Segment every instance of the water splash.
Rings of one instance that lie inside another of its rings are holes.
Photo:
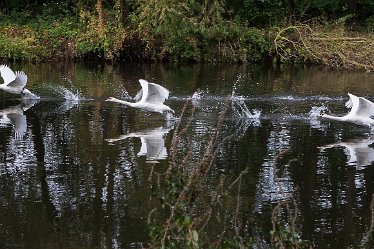
[[[327,106],[321,105],[323,106],[313,106],[309,112],[308,114],[310,118],[309,122],[311,127],[322,131],[326,132],[327,126],[322,124],[321,123],[320,118],[322,113],[329,112],[330,112],[329,108]]]
[[[73,91],[66,88],[62,86],[59,86],[55,88],[55,91],[62,96],[65,100],[74,101],[78,102],[79,101],[84,99],[81,93],[79,90],[75,90],[75,94]]]
[[[321,117],[321,114],[326,112],[330,112],[329,108],[327,106],[321,105],[323,106],[313,106],[309,112],[309,114],[308,112],[310,118],[315,119]]]
[[[254,109],[250,110],[245,103],[244,99],[246,99],[242,96],[236,96],[235,93],[235,88],[232,92],[231,101],[232,99],[232,107],[234,112],[238,117],[243,118],[253,119],[257,119],[260,117],[261,113],[261,111],[257,109]]]
[[[197,90],[196,90],[192,96],[187,98],[187,99],[191,101],[191,102],[194,106],[198,106],[200,104],[200,100],[202,99],[204,93],[205,92],[199,89]]]
[[[201,99],[203,95],[203,91],[199,89],[196,91],[195,91],[193,95],[192,95],[190,99],[193,100],[201,100]]]
[[[173,116],[175,115],[171,112],[165,112],[164,115],[165,119],[168,124],[169,125],[170,125],[174,122],[178,121],[180,118]]]
[[[136,96],[132,97],[130,95],[127,90],[123,90],[121,96],[122,99],[132,99],[138,101],[140,101],[142,94],[142,90],[140,90]]]

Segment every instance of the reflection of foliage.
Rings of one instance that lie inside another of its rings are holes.
[[[215,190],[206,190],[206,184],[212,166],[219,148],[222,143],[221,131],[224,118],[228,108],[228,100],[217,122],[214,134],[210,138],[206,146],[205,153],[202,158],[193,164],[193,168],[191,170],[191,151],[180,154],[179,143],[189,128],[193,115],[194,109],[189,121],[185,127],[177,127],[174,134],[171,146],[171,162],[169,167],[164,173],[159,175],[153,173],[150,178],[153,190],[161,204],[161,209],[154,208],[149,215],[150,232],[152,247],[159,248],[199,248],[208,245],[214,248],[248,246],[251,242],[251,240],[242,236],[240,229],[239,209],[240,198],[237,196],[237,206],[228,207],[234,209],[227,211],[235,215],[229,220],[224,220],[218,221],[218,224],[214,223],[221,219],[221,212],[225,212],[223,203],[229,198],[234,186],[238,186],[238,195],[240,191],[241,180],[246,171],[243,171],[236,179],[229,183],[222,179]],[[162,225],[157,222],[162,214],[166,215],[162,220],[166,222]],[[213,226],[214,228],[214,236],[209,229]],[[182,113],[182,117],[186,110],[187,104]],[[234,225],[234,230],[231,226]]]

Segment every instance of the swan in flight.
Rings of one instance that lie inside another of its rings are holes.
[[[164,137],[173,127],[173,126],[165,128],[161,126],[153,129],[147,129],[137,132],[135,132],[120,136],[117,138],[109,139],[105,140],[111,143],[129,138],[140,138],[142,143],[140,151],[137,155],[140,156],[146,156],[147,162],[154,163],[158,163],[158,160],[166,158],[168,154],[165,145]]]
[[[23,113],[30,108],[34,105],[35,105],[36,101],[35,100],[33,101],[23,102],[20,104],[13,106],[8,107],[4,109],[0,110],[0,115],[2,116],[0,119],[0,126],[4,126],[11,125],[13,126],[15,132],[14,135],[17,140],[23,139],[25,132],[26,134],[27,128],[27,124],[26,117]]]
[[[351,108],[350,112],[346,115],[341,117],[333,116],[323,113],[321,115],[322,118],[333,120],[346,122],[350,122],[356,124],[370,127],[374,126],[374,119],[370,118],[374,116],[374,103],[362,97],[358,97],[352,94],[348,93],[348,94],[350,98],[345,104],[346,108]]]
[[[16,94],[20,94],[25,98],[38,98],[38,97],[27,89],[24,87],[26,87],[27,79],[27,75],[22,71],[18,71],[14,72],[6,65],[0,65],[0,74],[4,81],[4,83],[0,84],[0,89],[10,93]]]
[[[106,101],[114,102],[130,106],[131,107],[138,108],[147,111],[160,113],[162,114],[171,112],[174,113],[174,111],[168,106],[163,103],[169,97],[169,91],[165,88],[155,83],[151,83],[145,80],[141,79],[139,81],[142,87],[141,94],[141,98],[138,102],[132,103],[134,102],[129,102],[112,97],[109,97]],[[139,98],[140,93],[138,93],[137,96]]]

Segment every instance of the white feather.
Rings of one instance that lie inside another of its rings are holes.
[[[165,100],[169,97],[169,91],[165,88],[155,83],[150,83],[146,80],[140,79],[139,81],[142,87],[141,94],[141,99],[137,102],[133,103],[111,97],[105,101],[109,101],[127,105],[131,107],[142,109],[148,111],[161,113],[168,112],[174,112],[170,107],[164,104]],[[139,99],[139,92],[137,95]]]
[[[348,94],[350,98],[345,104],[346,108],[351,108],[350,112],[346,115],[341,117],[331,116],[332,115],[323,114],[322,117],[327,119],[339,121],[355,123],[356,124],[363,125],[371,127],[374,126],[374,120],[370,117],[374,116],[374,103],[373,103],[365,98],[361,97],[358,97],[352,94],[348,93]]]
[[[27,89],[25,88],[27,83],[27,76],[24,72],[20,71],[16,71],[15,73],[6,65],[0,65],[0,72],[2,79],[3,77],[4,83],[0,85],[0,89],[7,92],[15,94],[22,94],[23,98],[38,99],[39,97],[32,93]]]

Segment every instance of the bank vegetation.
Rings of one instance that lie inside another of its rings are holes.
[[[133,0],[129,1],[117,0],[57,0],[53,1],[39,0],[15,0],[0,2],[0,57],[4,59],[41,61],[46,60],[90,59],[116,61],[120,60],[129,61],[206,62],[212,63],[227,62],[255,62],[263,60],[279,63],[316,63],[336,68],[355,69],[370,71],[374,69],[373,54],[374,2],[370,0],[338,0],[326,2],[321,0],[302,1],[282,0],[245,0],[241,1],[227,0],[180,1],[176,0]]]

